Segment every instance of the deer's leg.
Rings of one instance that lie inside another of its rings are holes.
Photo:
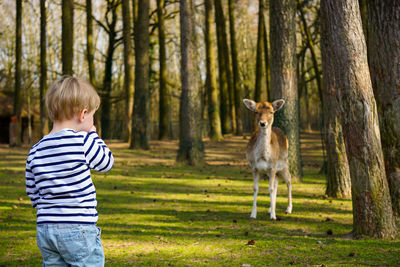
[[[292,212],[292,192],[291,179],[291,175],[288,168],[286,168],[282,171],[282,175],[287,185],[288,193],[288,206],[286,210],[286,214],[291,214]]]
[[[276,168],[273,168],[271,171],[269,182],[270,201],[270,217],[272,220],[276,220],[275,207],[276,209],[276,194],[278,183],[276,176]]]
[[[253,195],[254,197],[253,201],[253,205],[250,218],[251,218],[255,219],[257,215],[257,197],[259,189],[259,175],[258,171],[254,170],[253,171]]]

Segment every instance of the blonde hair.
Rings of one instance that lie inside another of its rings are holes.
[[[76,77],[64,76],[53,84],[48,90],[46,94],[46,107],[47,107],[50,119],[54,121],[59,121],[71,119],[76,114],[86,108],[90,112],[97,110],[100,104],[100,98],[93,86],[84,80]]]

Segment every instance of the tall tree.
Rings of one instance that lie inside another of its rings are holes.
[[[159,62],[160,66],[159,85],[159,140],[170,138],[170,127],[171,105],[169,88],[166,83],[167,78],[166,65],[166,50],[165,37],[164,14],[164,10],[165,0],[157,0],[157,6],[158,28],[159,50]]]
[[[390,1],[379,1],[373,0],[368,2],[368,51],[370,72],[378,110],[379,117],[382,146],[385,162],[386,173],[389,184],[390,191],[394,214],[400,219],[400,114],[400,10],[400,2],[392,0]]]
[[[227,57],[228,53],[225,49],[227,48],[226,41],[226,33],[225,22],[221,0],[214,0],[215,8],[215,14],[216,30],[217,38],[218,56],[219,78],[220,105],[221,119],[222,133],[225,134],[231,132],[231,121],[232,119],[230,109],[230,93],[229,82],[230,76],[228,73],[228,61],[229,57]]]
[[[149,139],[147,127],[149,100],[149,71],[150,67],[149,62],[149,1],[143,0],[139,0],[136,20],[134,24],[135,42],[135,59],[136,63],[135,68],[135,83],[134,104],[133,111],[134,117],[132,121],[132,136],[130,146],[132,148],[136,148],[149,149]]]
[[[289,159],[290,171],[294,180],[300,180],[302,175],[300,151],[299,128],[299,106],[297,85],[296,58],[296,27],[295,18],[297,5],[296,0],[284,0],[280,1],[270,1],[270,39],[271,51],[275,51],[271,55],[271,96],[272,100],[282,98],[286,101],[284,108],[275,115],[276,121],[276,125],[284,131],[289,141],[290,148],[288,157]]]
[[[46,0],[40,0],[40,123],[41,135],[44,136],[48,131],[48,117],[46,113],[45,102],[45,96],[47,89],[47,59],[46,61],[47,53],[47,42],[46,37],[47,17],[46,4]]]
[[[352,189],[353,211],[353,231],[356,236],[393,237],[396,233],[388,185],[385,173],[376,105],[372,88],[367,59],[365,38],[363,34],[358,0],[347,0],[343,1],[329,0],[321,0],[322,46],[323,72],[326,76],[323,79],[328,79],[325,84],[331,87],[329,91],[334,93],[333,99],[337,100],[341,110],[341,117],[343,132],[350,169]]]
[[[62,3],[62,61],[62,71],[63,75],[73,75],[73,48],[74,40],[73,36],[74,14],[74,0],[63,0]]]
[[[223,139],[221,131],[221,124],[219,112],[218,90],[217,85],[215,65],[214,48],[213,36],[211,28],[212,24],[212,0],[205,0],[205,35],[206,57],[206,86],[208,101],[208,116],[209,120],[210,128],[209,136],[211,140],[219,141]]]
[[[111,119],[111,102],[112,80],[113,56],[114,52],[116,48],[117,39],[117,32],[116,27],[118,20],[118,14],[117,10],[120,5],[120,1],[116,0],[108,0],[107,3],[106,17],[108,18],[111,12],[111,20],[106,18],[106,25],[100,24],[107,33],[108,37],[108,44],[106,56],[104,73],[103,82],[103,86],[101,96],[101,126],[102,138],[106,139],[111,137],[112,127],[110,127]]]
[[[263,25],[264,26],[263,29],[264,35],[263,33],[264,41],[263,39],[264,47],[264,60],[265,72],[266,82],[267,100],[271,102],[272,102],[271,96],[270,83],[270,71],[269,54],[269,50],[267,28],[266,22],[264,16],[264,14],[262,14],[264,22]],[[262,4],[263,10],[268,10],[267,8],[267,4],[263,2]],[[269,3],[269,0],[266,0],[267,3]],[[260,0],[263,1],[265,0]]]
[[[22,121],[21,116],[22,103],[21,92],[22,88],[21,87],[22,72],[21,68],[22,52],[22,0],[16,0],[16,26],[15,31],[16,29],[15,50],[16,48],[15,55],[15,80],[14,103],[14,113],[17,117],[17,121],[15,145],[20,146],[21,144]]]
[[[298,8],[300,12],[300,17],[303,27],[303,31],[305,35],[307,47],[310,51],[319,95],[321,100],[321,110],[323,110],[324,137],[323,141],[325,144],[327,152],[327,183],[326,194],[331,197],[342,198],[351,198],[351,183],[350,172],[346,153],[340,116],[340,108],[333,97],[332,87],[328,84],[324,85],[324,90],[322,90],[322,82],[316,53],[310,30],[306,20],[306,17],[302,0],[298,0]],[[324,74],[328,77],[331,73]],[[329,82],[329,78],[325,80]]]
[[[263,101],[265,100],[261,99],[262,95],[262,85],[263,69],[262,71],[263,63],[263,56],[264,32],[264,27],[263,4],[263,0],[259,0],[258,26],[257,35],[257,43],[256,62],[256,66],[255,89],[255,93],[254,100],[257,102]]]
[[[197,82],[196,69],[196,65],[195,50],[196,48],[194,36],[195,32],[194,13],[193,11],[192,0],[180,0],[180,19],[181,41],[181,78],[182,90],[180,102],[180,126],[179,149],[176,161],[191,165],[201,164],[204,160],[204,145],[202,139],[202,131],[201,129],[202,123],[200,115],[201,113],[201,91]]]
[[[228,6],[229,14],[229,21],[231,52],[232,62],[232,66],[233,80],[232,89],[234,93],[234,103],[236,123],[236,135],[242,135],[243,131],[242,114],[243,105],[242,104],[242,92],[239,82],[238,58],[236,43],[235,22],[234,9],[234,5],[233,0],[229,0]]]
[[[86,55],[88,63],[89,80],[92,85],[96,88],[97,88],[95,76],[94,57],[93,33],[93,28],[92,7],[92,0],[86,0],[86,33],[87,37],[86,48]]]
[[[130,5],[129,0],[122,0],[123,25],[123,31],[124,53],[124,77],[125,99],[125,122],[126,132],[124,136],[125,140],[129,142],[131,137],[132,118],[133,100],[133,95],[134,87],[133,80],[134,76],[133,65],[134,58],[133,53],[131,35],[132,37],[131,22],[131,18]]]

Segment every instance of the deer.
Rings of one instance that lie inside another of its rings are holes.
[[[288,205],[286,210],[286,214],[292,214],[291,175],[289,171],[288,153],[289,143],[287,138],[281,129],[272,126],[274,119],[274,113],[281,109],[285,102],[282,98],[271,102],[261,102],[257,103],[253,100],[243,99],[244,105],[251,111],[255,113],[257,121],[257,126],[248,143],[246,153],[246,157],[253,176],[253,196],[254,196],[252,209],[250,219],[256,219],[257,213],[257,197],[259,190],[260,173],[266,173],[269,177],[269,183],[270,205],[269,212],[271,220],[276,220],[276,200],[278,185],[277,173],[281,174],[287,186],[288,192]]]

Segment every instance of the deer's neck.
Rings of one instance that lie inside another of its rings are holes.
[[[268,156],[269,158],[270,151],[271,137],[272,127],[270,126],[265,129],[259,128],[258,136],[256,146],[256,157],[258,158],[262,158],[267,159]]]

